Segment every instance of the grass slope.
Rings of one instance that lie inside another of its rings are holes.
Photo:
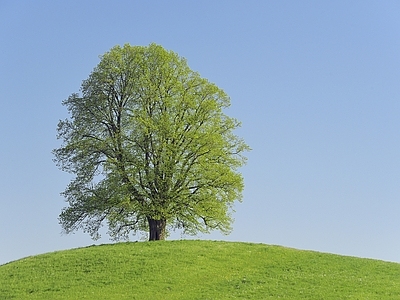
[[[400,299],[400,264],[292,249],[261,244],[203,241],[170,241],[160,242],[121,243],[110,245],[103,245],[57,252],[26,258],[0,266],[0,299],[241,299]]]

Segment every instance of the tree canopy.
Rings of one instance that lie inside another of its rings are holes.
[[[148,232],[150,240],[164,239],[170,229],[180,228],[186,235],[217,230],[227,233],[231,230],[233,205],[236,200],[240,201],[244,185],[243,178],[238,169],[245,164],[246,159],[242,154],[250,149],[243,140],[234,134],[234,130],[240,126],[240,122],[224,114],[223,110],[230,106],[230,99],[225,92],[189,68],[185,59],[159,45],[133,46],[127,44],[122,47],[116,46],[102,56],[99,63],[81,86],[80,93],[75,93],[63,101],[71,117],[58,123],[58,136],[63,142],[59,149],[54,149],[55,161],[61,170],[75,174],[74,178],[62,193],[68,203],[59,216],[60,223],[66,233],[82,229],[95,239],[99,237],[99,230],[103,223],[107,223],[109,236],[117,240],[139,232]]]

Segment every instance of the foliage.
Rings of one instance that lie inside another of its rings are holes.
[[[0,266],[0,299],[238,299],[380,299],[400,299],[400,264],[299,250],[261,244],[204,241],[169,241],[167,242],[154,242],[124,243],[96,246],[52,253],[31,257]]]
[[[72,118],[58,122],[58,138],[63,139],[63,145],[54,151],[56,162],[61,169],[76,175],[63,193],[69,205],[61,213],[60,222],[66,233],[82,228],[94,238],[98,238],[98,231],[104,221],[108,223],[109,233],[114,239],[127,238],[129,234],[150,229],[150,239],[164,239],[168,229],[183,228],[184,233],[192,234],[216,229],[226,233],[230,231],[232,206],[235,200],[240,200],[244,181],[238,170],[245,162],[242,153],[250,148],[232,132],[241,125],[236,119],[227,116],[222,111],[230,105],[229,97],[219,88],[189,68],[184,58],[155,44],[146,47],[116,46],[102,56],[99,64],[82,84],[81,94],[73,94],[63,102]]]

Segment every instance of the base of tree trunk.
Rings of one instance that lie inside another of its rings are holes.
[[[149,241],[162,240],[166,239],[165,238],[166,220],[155,220],[151,218],[148,218],[149,228]]]

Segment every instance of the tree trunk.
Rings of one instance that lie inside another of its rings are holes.
[[[160,240],[164,240],[165,238],[166,220],[160,219],[162,220],[155,220],[149,217],[148,216],[149,230],[149,241]]]

